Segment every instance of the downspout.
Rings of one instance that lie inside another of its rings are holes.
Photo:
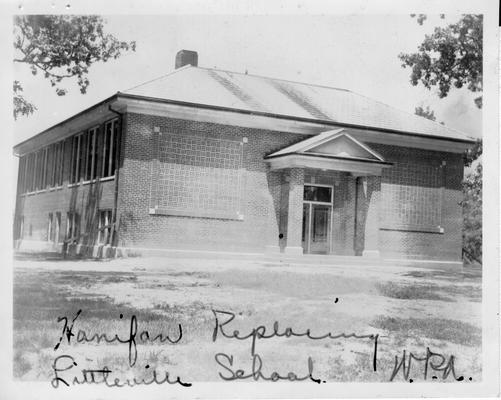
[[[119,116],[120,124],[120,135],[117,141],[117,148],[118,148],[115,161],[115,179],[114,202],[113,223],[113,227],[111,245],[117,247],[118,247],[118,240],[117,235],[118,231],[117,220],[118,195],[119,191],[118,187],[119,179],[119,175],[121,155],[122,148],[121,147],[122,140],[124,133],[124,117],[125,113],[122,113],[113,109],[112,104],[108,104],[108,109]],[[115,249],[115,257],[118,255]]]

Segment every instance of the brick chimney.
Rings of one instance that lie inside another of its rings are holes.
[[[191,65],[196,67],[198,64],[198,55],[197,51],[185,50],[184,49],[179,51],[176,55],[175,64],[175,69],[181,68],[182,67],[186,65]]]

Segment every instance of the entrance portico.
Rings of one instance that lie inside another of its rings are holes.
[[[358,255],[377,257],[379,253],[378,237],[379,233],[379,213],[382,169],[391,166],[382,156],[354,138],[342,129],[322,133],[269,155],[264,159],[270,164],[270,169],[282,173],[282,205],[280,226],[282,235],[284,236],[282,250],[287,254],[295,255],[307,253],[314,254],[335,254]]]

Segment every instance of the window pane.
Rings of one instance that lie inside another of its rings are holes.
[[[63,182],[64,164],[64,158],[65,148],[64,143],[66,142],[60,142],[58,146],[58,154],[57,161],[58,165],[57,178],[57,184],[58,186],[62,186]]]
[[[328,187],[324,187],[316,186],[304,185],[304,200],[309,201],[323,202],[330,203],[332,196],[332,188]]]
[[[61,214],[60,212],[56,212],[55,226],[54,229],[54,241],[57,243],[59,243],[60,239],[60,234],[61,218]]]
[[[93,130],[92,137],[93,135],[92,144],[92,166],[91,171],[92,169],[91,179],[95,179],[97,176],[97,169],[98,151],[97,146],[98,148],[98,136],[97,132],[98,132],[97,128]]]
[[[53,219],[53,214],[51,213],[48,214],[48,219],[47,224],[48,222],[47,229],[47,241],[49,241],[49,242],[53,240],[53,225],[52,227]]]
[[[79,138],[80,137],[77,136],[73,137],[72,146],[72,160],[71,177],[70,182],[74,184],[77,180],[78,173],[77,169],[78,165],[78,146]]]
[[[87,157],[87,148],[86,144],[87,140],[87,135],[83,134],[85,135],[80,135],[80,139],[79,158],[79,171],[78,180],[85,180],[86,159]]]
[[[118,127],[118,122],[116,119],[113,124],[113,150],[111,156],[112,157],[110,175],[114,175],[115,173],[115,167],[116,157],[118,145],[118,134],[119,136]]]

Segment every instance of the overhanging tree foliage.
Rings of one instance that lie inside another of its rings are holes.
[[[464,197],[462,202],[463,212],[463,249],[465,254],[465,258],[471,261],[481,262],[482,258],[482,164],[478,163],[474,171],[467,176],[463,182],[463,191]]]
[[[415,107],[415,114],[419,116],[421,116],[430,120],[435,121],[436,119],[436,117],[433,110],[432,111],[428,105],[426,108],[426,109],[421,106],[417,106],[419,107]]]
[[[399,57],[404,68],[410,67],[412,70],[410,78],[412,85],[416,85],[420,82],[427,88],[437,87],[439,98],[447,97],[451,87],[460,88],[465,86],[472,92],[482,92],[482,86],[483,22],[482,15],[465,15],[456,23],[450,24],[445,27],[436,27],[432,34],[425,35],[425,39],[418,47],[418,52],[409,54],[401,53]],[[474,99],[477,107],[482,108],[482,95]],[[417,18],[418,23],[422,24],[426,19],[426,15],[420,14]]]
[[[36,15],[16,16],[14,20],[14,45],[15,53],[14,62],[28,65],[33,75],[40,73],[50,81],[51,86],[55,88],[56,93],[61,96],[67,94],[67,90],[59,85],[63,79],[76,77],[80,92],[84,95],[90,83],[87,77],[89,67],[96,62],[103,62],[120,57],[124,51],[135,50],[135,42],[128,42],[120,41],[111,34],[105,33],[104,28],[105,21],[100,16]],[[22,84],[18,81],[14,81],[14,117],[33,114],[37,107],[24,98]]]

